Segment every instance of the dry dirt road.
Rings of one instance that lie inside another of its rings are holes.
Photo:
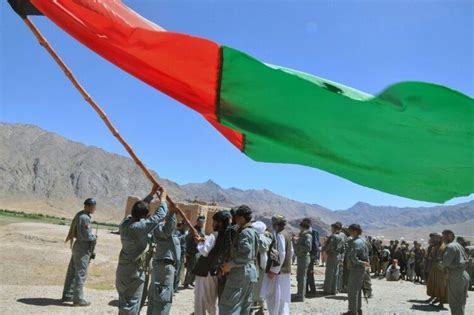
[[[69,245],[62,243],[69,227],[50,224],[0,219],[0,292],[1,314],[116,314],[117,297],[114,288],[114,273],[120,248],[119,237],[104,230],[100,230],[97,248],[97,259],[92,262],[86,284],[86,296],[92,301],[92,306],[87,308],[75,308],[60,302],[63,281],[70,254]],[[449,314],[448,309],[441,310],[419,303],[426,298],[424,286],[405,282],[390,283],[383,280],[373,280],[374,297],[369,300],[369,304],[364,303],[363,309],[365,314],[426,314],[430,312],[442,315]],[[303,303],[291,303],[291,314],[339,314],[347,310],[347,297],[343,294],[331,297],[319,297],[308,299]],[[176,294],[171,313],[175,315],[188,315],[192,313],[194,296],[192,290],[185,290]],[[466,308],[467,314],[474,314],[474,299],[470,297]],[[322,285],[324,268],[316,268],[318,286]],[[292,290],[296,290],[294,282]]]

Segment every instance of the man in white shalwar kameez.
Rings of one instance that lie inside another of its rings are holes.
[[[213,226],[214,232],[197,245],[197,249],[201,255],[196,264],[193,271],[196,277],[195,280],[195,288],[194,311],[194,315],[217,315],[218,284],[218,258],[223,245],[223,233],[230,221],[230,215],[225,211],[220,211],[213,215]]]
[[[271,245],[278,251],[278,261],[274,263],[272,259],[269,259],[266,270],[267,271],[263,280],[261,295],[266,301],[268,309],[270,315],[285,315],[290,314],[289,307],[291,300],[291,260],[293,255],[293,251],[291,237],[285,229],[286,221],[285,216],[278,215],[271,218],[274,232],[274,243]]]
[[[252,222],[252,226],[257,233],[259,240],[259,246],[257,259],[258,265],[258,280],[255,284],[253,290],[253,305],[256,309],[254,315],[264,315],[264,300],[261,296],[261,290],[263,281],[265,274],[268,258],[268,251],[272,242],[272,237],[271,233],[266,231],[267,227],[263,222],[259,221]]]
[[[205,276],[200,276],[196,275],[194,293],[195,293],[194,310],[194,315],[206,315],[206,309],[209,315],[217,315],[217,276],[213,276],[209,275]],[[203,257],[207,257],[212,248],[214,247],[217,233],[213,233],[206,237],[205,241],[198,244],[197,248],[199,252]]]

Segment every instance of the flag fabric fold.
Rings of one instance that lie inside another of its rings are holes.
[[[442,202],[454,197],[465,196],[474,192],[474,99],[446,87],[422,82],[403,82],[389,86],[380,94],[373,96],[331,81],[287,68],[265,64],[244,53],[206,39],[167,31],[142,17],[119,1],[52,1],[30,0],[35,7],[65,31],[98,54],[139,79],[197,111],[241,151],[256,161],[299,164],[324,170],[359,184],[385,192],[419,200]]]

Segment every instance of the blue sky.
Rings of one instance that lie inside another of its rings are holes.
[[[218,0],[214,1],[173,1],[124,1],[132,8],[147,18],[169,30],[201,36],[247,52],[268,63],[283,65],[333,80],[369,93],[376,93],[393,83],[406,80],[421,80],[445,85],[469,95],[474,96],[474,1],[407,1],[267,1],[263,0],[243,1]],[[236,187],[246,189],[268,189],[293,199],[318,204],[335,209],[347,208],[359,200],[379,205],[416,206],[430,204],[390,195],[360,186],[322,171],[301,166],[257,163],[240,153],[196,113],[120,70],[75,41],[44,17],[33,19],[59,53],[148,166],[164,177],[183,183],[213,180],[224,187]],[[0,78],[0,121],[5,122],[34,124],[74,140],[120,154],[126,153],[80,96],[6,3],[2,1],[0,5],[1,41]],[[470,197],[451,200],[450,204],[474,199]]]

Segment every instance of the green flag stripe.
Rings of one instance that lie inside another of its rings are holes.
[[[474,99],[442,86],[419,82],[404,82],[391,86],[379,95],[374,97],[336,83],[289,69],[266,65],[239,51],[224,46],[219,106],[217,112],[221,123],[245,135],[245,153],[254,160],[267,162],[294,163],[319,168],[365,186],[397,195],[425,201],[442,202],[454,197],[469,195],[474,189]]]

